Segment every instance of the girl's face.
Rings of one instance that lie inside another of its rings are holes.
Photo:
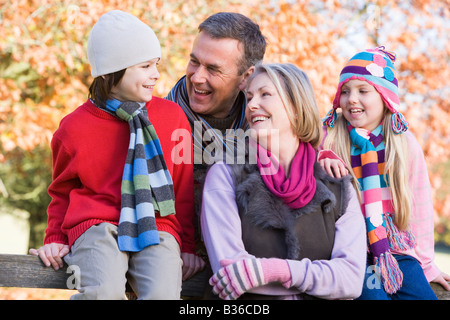
[[[371,131],[375,129],[382,121],[384,114],[384,103],[381,96],[375,88],[366,81],[358,80],[354,79],[347,82],[341,87],[340,106],[342,109],[343,115],[347,121],[349,121],[352,126],[356,128],[362,128]]]
[[[157,69],[157,64],[160,58],[156,58],[133,66],[126,69],[125,73],[117,85],[113,87],[111,94],[114,98],[123,101],[146,102],[150,101],[152,99],[153,91],[155,85],[160,76],[160,75]]]
[[[249,122],[250,128],[254,130],[258,138],[258,142],[267,148],[270,148],[270,143],[275,135],[278,135],[278,139],[277,144],[291,141],[290,138],[298,139],[295,135],[290,122],[285,108],[276,88],[269,77],[266,73],[256,75],[249,85],[247,91],[247,107],[245,111],[247,121]]]

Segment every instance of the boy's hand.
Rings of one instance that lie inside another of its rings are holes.
[[[63,267],[64,263],[62,258],[70,251],[68,245],[57,243],[51,243],[45,245],[38,249],[31,248],[29,251],[30,255],[39,256],[43,262],[47,267],[52,266],[56,270]]]

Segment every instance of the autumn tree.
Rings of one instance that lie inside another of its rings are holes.
[[[306,71],[313,84],[322,115],[330,108],[341,68],[347,59],[359,50],[380,45],[397,52],[396,67],[399,73],[401,107],[426,154],[433,188],[435,208],[443,229],[450,227],[450,198],[444,182],[450,171],[449,154],[449,70],[448,66],[450,45],[447,39],[450,17],[448,1],[426,0],[394,1],[382,0],[370,2],[364,1],[329,0],[318,1],[254,0],[245,1],[229,0],[199,0],[193,1],[171,0],[100,0],[96,1],[11,0],[1,3],[0,13],[0,202],[22,208],[30,212],[33,220],[32,241],[34,246],[40,244],[46,219],[45,209],[49,201],[46,190],[51,178],[51,158],[48,145],[62,117],[73,110],[86,99],[89,85],[92,80],[85,50],[89,31],[102,14],[113,9],[120,9],[134,14],[152,27],[160,40],[162,48],[162,58],[160,66],[161,78],[156,86],[155,95],[164,97],[175,82],[184,74],[190,49],[199,23],[212,13],[220,11],[235,11],[247,15],[259,24],[268,41],[265,61],[270,62],[291,62]]]

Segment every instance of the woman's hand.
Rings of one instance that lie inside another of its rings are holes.
[[[52,266],[56,270],[63,267],[64,263],[62,258],[70,251],[68,245],[57,243],[51,243],[43,246],[38,249],[31,248],[29,251],[30,255],[39,256],[43,262],[47,267]]]

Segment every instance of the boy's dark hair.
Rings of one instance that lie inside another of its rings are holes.
[[[106,107],[106,101],[111,98],[111,91],[113,87],[117,85],[122,78],[125,73],[126,69],[122,69],[122,70],[112,73],[97,77],[94,79],[89,88],[89,99],[93,100],[97,106],[104,108]]]
[[[244,46],[244,56],[238,63],[238,70],[239,74],[243,74],[247,69],[262,61],[266,50],[266,41],[260,30],[259,26],[250,19],[242,14],[230,12],[220,12],[212,15],[199,25],[199,32],[203,31],[212,37],[212,38],[219,39],[229,38],[238,40]]]

